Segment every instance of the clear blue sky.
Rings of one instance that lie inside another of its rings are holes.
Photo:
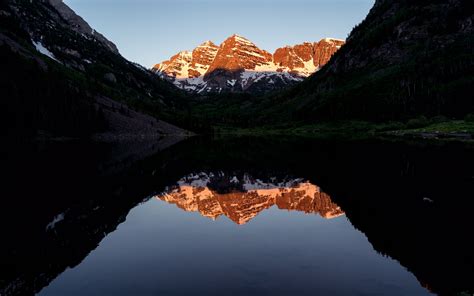
[[[272,52],[278,47],[300,43],[304,41],[318,41],[323,38],[328,37],[345,39],[353,27],[364,19],[375,0],[64,0],[67,4],[86,20],[89,24],[116,44],[124,57],[148,67],[167,59],[181,50],[190,50],[208,39],[219,45],[224,39],[235,33],[247,37],[261,48]]]

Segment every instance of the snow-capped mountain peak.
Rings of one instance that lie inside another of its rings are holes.
[[[328,62],[332,55],[344,44],[343,40],[327,38],[315,43],[307,42],[293,46],[288,46],[277,49],[273,54],[259,48],[255,43],[240,35],[234,34],[228,38],[218,46],[211,41],[207,41],[195,48],[192,52],[188,51],[181,52],[170,59],[154,66],[152,70],[160,76],[171,81],[177,86],[190,92],[201,93],[220,92],[224,91],[261,93],[286,87],[302,80],[317,71]]]

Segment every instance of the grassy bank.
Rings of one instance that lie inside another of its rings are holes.
[[[224,135],[227,134],[249,136],[299,136],[317,138],[334,138],[357,139],[387,137],[403,137],[418,138],[441,139],[453,139],[471,141],[474,139],[474,121],[464,120],[448,120],[444,121],[434,120],[426,120],[422,118],[409,121],[405,123],[399,122],[379,123],[375,123],[360,121],[341,121],[335,122],[304,125],[272,125],[249,128],[236,128],[224,126],[219,126],[214,129],[215,133]]]

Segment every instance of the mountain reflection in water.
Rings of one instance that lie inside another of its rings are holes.
[[[189,295],[315,295],[470,295],[474,290],[474,239],[471,235],[474,185],[474,146],[451,142],[445,144],[375,141],[327,141],[297,138],[266,138],[244,137],[214,139],[195,137],[186,141],[126,142],[107,144],[67,142],[12,146],[0,168],[6,176],[0,190],[0,232],[2,236],[0,247],[0,295]],[[237,228],[234,223],[247,224]],[[326,220],[341,215],[338,219]]]
[[[306,213],[317,214],[326,219],[336,218],[344,214],[340,207],[331,201],[331,198],[318,187],[303,179],[278,180],[275,176],[266,181],[254,178],[247,174],[239,175],[227,175],[223,172],[215,173],[208,173],[202,172],[197,174],[191,174],[179,180],[175,186],[168,187],[163,193],[155,197],[161,200],[173,204],[188,212],[198,212],[203,216],[214,220],[223,215],[237,224],[242,225],[247,223],[261,212],[275,205],[281,210],[298,211]]]

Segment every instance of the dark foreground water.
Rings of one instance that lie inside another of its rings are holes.
[[[170,139],[162,141],[107,144],[63,143],[6,147],[3,170],[8,173],[3,186],[0,212],[2,233],[0,295],[176,295],[465,295],[474,291],[474,265],[472,229],[472,199],[474,195],[474,151],[472,146],[456,143],[445,144],[372,142],[341,142],[300,139],[227,138],[214,140],[198,137],[180,142]]]

